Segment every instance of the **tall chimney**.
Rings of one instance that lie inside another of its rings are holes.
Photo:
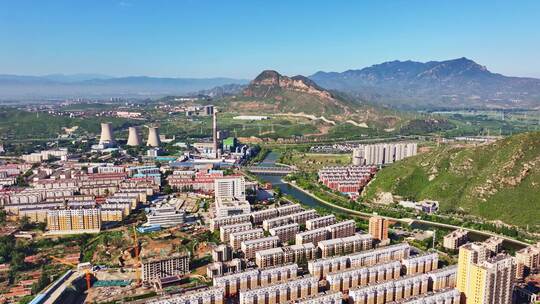
[[[127,143],[128,146],[140,146],[142,141],[141,138],[139,131],[140,130],[136,127],[129,127],[129,133]]]
[[[217,112],[219,112],[215,109],[214,108],[213,115],[213,152],[214,158],[218,159],[218,147],[217,128]]]
[[[159,129],[158,127],[148,127],[149,131],[147,143],[147,146],[155,147],[159,147],[160,146]]]
[[[101,123],[101,132],[99,144],[103,144],[114,143],[114,140],[112,127],[111,123]]]

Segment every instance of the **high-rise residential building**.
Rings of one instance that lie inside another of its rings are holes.
[[[483,244],[477,243],[470,243],[460,247],[459,252],[458,267],[457,288],[462,294],[463,303],[468,304],[510,304],[512,300],[513,281],[515,277],[515,263],[512,257],[505,254],[501,254],[489,259],[490,251]]]
[[[457,229],[459,230],[455,230],[448,234],[444,236],[443,241],[443,247],[447,249],[454,250],[456,250],[461,246],[467,243],[468,241],[468,231],[461,229]]]
[[[361,145],[353,150],[353,158],[352,156],[353,165],[378,165],[389,164],[417,154],[418,147],[416,143],[412,142],[410,143],[385,143],[379,144]]]
[[[48,233],[55,234],[64,234],[87,233],[96,233],[100,231],[101,225],[101,212],[100,208],[90,207],[81,208],[72,208],[52,209],[47,211],[47,227],[49,231]]]
[[[189,273],[189,264],[190,258],[189,253],[177,253],[163,257],[153,257],[143,258],[141,261],[141,274],[143,282],[147,282],[158,279],[175,276],[182,275]]]
[[[369,234],[371,234],[372,235],[374,240],[376,240],[381,243],[385,243],[389,241],[388,234],[388,229],[389,223],[387,219],[378,216],[374,216],[369,218]]]

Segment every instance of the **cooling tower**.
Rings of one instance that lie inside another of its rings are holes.
[[[111,123],[101,123],[101,134],[99,144],[107,144],[114,143],[114,140],[112,127]]]
[[[137,127],[129,127],[129,133],[127,143],[128,146],[137,146],[141,145],[142,140],[138,129]]]
[[[160,146],[159,129],[158,127],[148,127],[149,131],[147,143],[147,146],[155,147],[159,147]]]

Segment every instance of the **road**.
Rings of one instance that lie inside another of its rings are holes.
[[[381,217],[394,221],[408,224],[409,225],[414,222],[428,225],[442,228],[455,229],[461,229],[476,233],[482,235],[490,237],[492,236],[500,238],[511,243],[526,247],[531,244],[521,241],[502,235],[487,231],[480,230],[453,225],[429,221],[417,219],[407,218],[397,218],[385,216],[381,216]],[[309,196],[319,201],[324,204],[336,209],[343,211],[347,213],[366,218],[373,216],[373,214],[349,209],[341,206],[336,205],[332,203],[322,199],[318,197],[312,193],[294,184],[282,180],[283,183],[286,183]]]

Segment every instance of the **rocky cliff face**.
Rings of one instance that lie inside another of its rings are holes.
[[[273,70],[265,70],[255,78],[243,92],[243,95],[247,97],[266,98],[274,97],[272,93],[276,93],[276,90],[283,90],[292,91],[310,94],[322,99],[334,100],[334,98],[331,93],[321,88],[308,78],[303,76],[298,76],[290,77],[284,76]]]

